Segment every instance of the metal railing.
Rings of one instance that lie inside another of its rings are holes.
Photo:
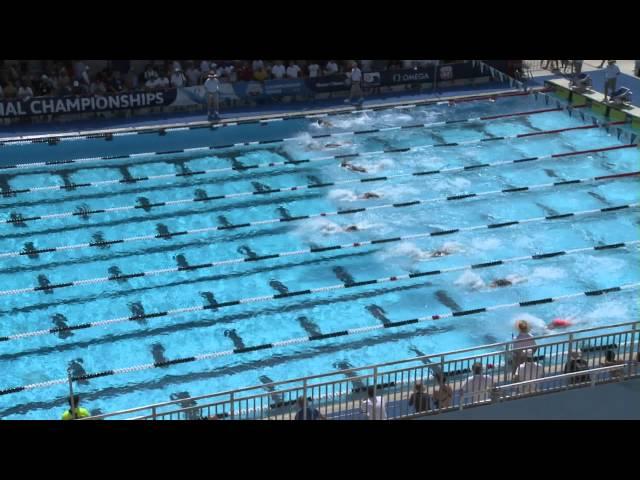
[[[638,357],[639,334],[636,321],[536,337],[533,355],[539,378],[522,381],[516,377],[524,348],[517,340],[356,368],[183,399],[89,417],[85,419],[139,419],[163,420],[208,419],[291,420],[317,411],[328,419],[375,419],[382,416],[392,420],[442,413],[498,401],[639,376]],[[471,379],[474,365],[481,365],[483,378],[479,389]],[[581,372],[571,372],[572,360],[578,352],[584,361]],[[425,392],[412,396],[417,381],[422,383]],[[613,352],[615,363],[607,363],[604,356],[608,350]],[[374,391],[369,404],[365,402],[370,388]],[[445,380],[438,383],[436,376],[443,373]],[[578,377],[589,378],[589,382],[575,381]]]

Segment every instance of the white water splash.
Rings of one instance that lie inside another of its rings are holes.
[[[474,238],[471,243],[472,247],[475,249],[485,251],[498,249],[502,244],[501,240],[495,237],[491,237],[489,238]]]
[[[482,278],[476,273],[471,271],[465,271],[454,283],[455,285],[473,289],[480,289],[486,286],[486,284]]]

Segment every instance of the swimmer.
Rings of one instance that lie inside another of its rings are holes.
[[[548,330],[549,329],[565,328],[573,325],[573,322],[567,319],[561,318],[557,318],[553,320],[547,325]]]
[[[367,170],[363,167],[355,165],[352,164],[345,160],[341,163],[341,167],[347,168],[349,170],[354,172],[367,173]]]
[[[500,287],[504,287],[514,285],[518,283],[526,282],[526,278],[515,275],[505,278],[500,278],[492,281],[488,286],[492,288]]]
[[[335,126],[329,121],[321,119],[318,119],[317,124],[320,127],[327,127],[327,128]]]
[[[323,234],[327,235],[332,234],[343,232],[353,232],[361,230],[357,225],[351,225],[343,227],[334,223],[329,223],[324,225],[323,225],[321,230]]]
[[[358,198],[360,199],[364,199],[364,200],[381,198],[381,196],[380,195],[373,192],[365,192],[365,193],[359,196]]]

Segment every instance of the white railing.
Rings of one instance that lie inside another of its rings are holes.
[[[512,360],[523,349],[514,341],[493,344],[367,366],[210,394],[119,411],[87,418],[92,419],[198,419],[202,418],[233,419],[294,419],[298,410],[306,417],[307,409],[297,407],[297,400],[301,397],[304,407],[308,405],[330,419],[354,419],[365,418],[361,403],[367,396],[367,389],[371,387],[375,390],[374,398],[383,398],[386,405],[388,418],[409,418],[426,414],[435,414],[490,402],[487,398],[500,392],[518,390],[518,394],[511,394],[509,398],[567,388],[566,378],[574,375],[565,371],[572,354],[580,350],[590,370],[601,372],[620,369],[619,377],[630,378],[640,374],[636,361],[639,341],[637,322],[626,323],[536,337],[535,359],[545,370],[542,378],[521,383],[514,376],[517,367]],[[473,394],[475,401],[464,398],[461,388],[469,375],[474,364],[481,364],[494,389],[485,395]],[[408,402],[416,381],[422,382],[432,402],[426,411],[417,411]],[[600,370],[606,350],[611,350],[618,361],[624,363],[625,368],[607,365],[604,370]],[[436,405],[433,395],[449,387],[453,394],[450,402]],[[445,372],[445,388],[438,385],[433,374],[438,372]],[[589,375],[583,371],[575,375]],[[186,400],[191,406],[183,406]]]

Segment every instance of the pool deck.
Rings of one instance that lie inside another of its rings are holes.
[[[103,119],[28,125],[16,125],[0,127],[0,141],[26,140],[56,136],[82,136],[100,133],[117,133],[127,131],[141,131],[162,128],[176,128],[215,125],[223,125],[231,123],[311,115],[319,115],[355,111],[359,109],[366,109],[436,102],[467,97],[506,93],[518,91],[503,84],[488,83],[488,84],[434,91],[430,93],[390,95],[368,97],[361,107],[346,105],[343,98],[310,102],[295,102],[270,106],[259,109],[251,108],[234,109],[228,113],[222,113],[220,122],[210,122],[206,120],[206,114],[202,112],[146,115],[137,117],[110,119]]]

